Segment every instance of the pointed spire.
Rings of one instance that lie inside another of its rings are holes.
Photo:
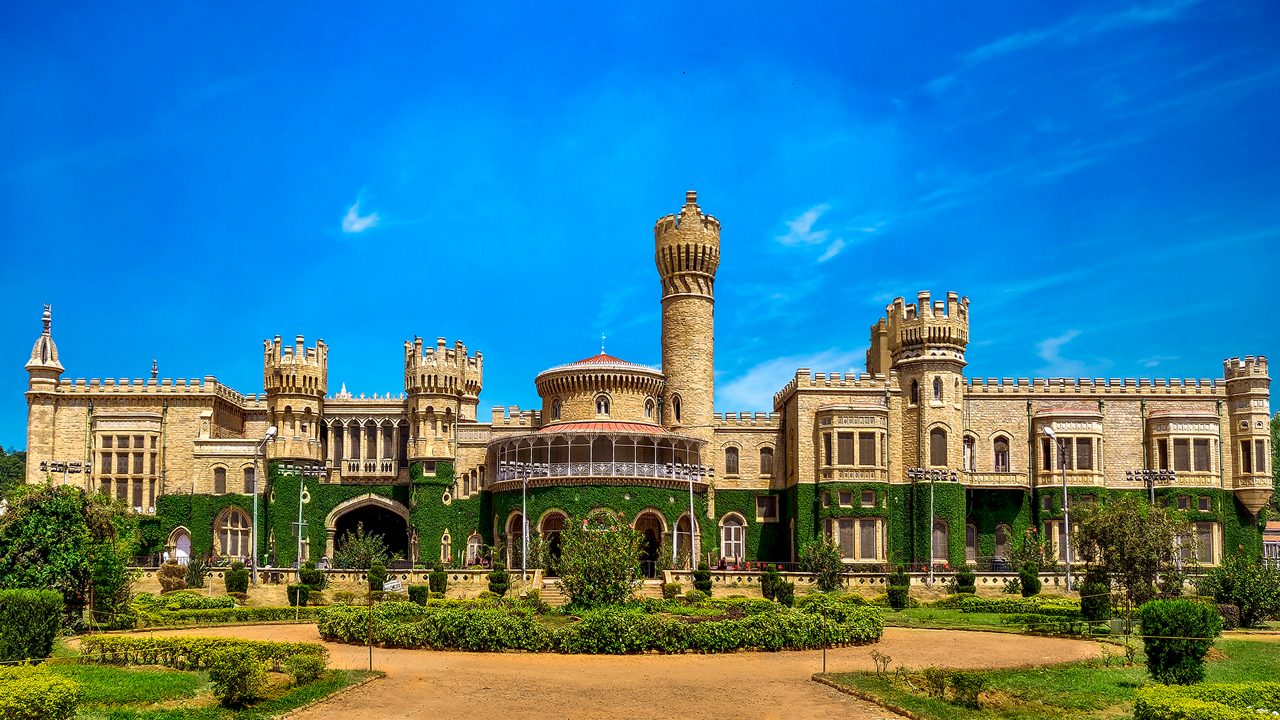
[[[51,308],[50,304],[45,304],[42,315],[43,330],[41,334],[34,345],[29,360],[24,367],[33,374],[38,372],[43,377],[51,375],[52,379],[57,380],[64,368],[59,362],[57,349],[51,335]]]

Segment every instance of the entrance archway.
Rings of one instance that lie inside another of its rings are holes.
[[[187,565],[191,556],[191,536],[188,530],[184,527],[179,527],[173,531],[170,537],[169,546],[171,550],[170,558],[180,565]]]
[[[337,506],[326,518],[327,542],[327,555],[332,560],[334,551],[341,543],[344,537],[362,527],[365,535],[380,535],[391,556],[399,556],[410,562],[416,561],[416,549],[409,546],[408,509],[394,500],[376,494],[368,494],[347,501]]]
[[[644,539],[641,556],[641,569],[645,577],[650,578],[656,577],[658,556],[661,548],[662,538],[665,531],[663,519],[656,511],[643,511],[635,520],[634,529],[643,535]]]
[[[546,571],[547,575],[556,576],[558,563],[561,556],[561,535],[567,515],[558,511],[551,511],[544,516],[540,525],[540,533],[545,549],[547,566]]]

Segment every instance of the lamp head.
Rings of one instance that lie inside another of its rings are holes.
[[[1051,426],[1045,426],[1043,429],[1046,435],[1052,439],[1056,439],[1056,433]]]
[[[265,438],[269,440],[274,439],[279,431],[276,426],[272,425],[267,428]]]

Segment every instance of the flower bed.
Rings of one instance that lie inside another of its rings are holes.
[[[134,664],[147,665],[160,665],[180,670],[201,669],[205,667],[212,652],[228,648],[240,648],[252,653],[257,659],[270,664],[276,670],[281,668],[285,660],[297,655],[313,655],[327,660],[328,650],[317,643],[300,643],[245,640],[230,638],[194,637],[154,637],[123,635],[94,635],[82,638],[81,649],[84,661],[120,665]]]
[[[392,647],[492,651],[517,650],[571,653],[618,654],[652,651],[671,653],[798,649],[869,643],[879,639],[883,628],[877,608],[841,606],[838,618],[824,614],[825,604],[815,603],[808,609],[792,609],[761,600],[717,600],[687,607],[676,601],[656,601],[600,608],[572,616],[546,614],[536,607],[505,601],[479,601],[441,604],[387,603],[373,608],[373,641],[380,646]],[[337,605],[322,609],[318,629],[325,640],[363,644],[369,633],[369,609]],[[550,622],[564,617],[568,622]]]
[[[1249,720],[1280,715],[1280,682],[1255,682],[1251,683],[1214,683],[1184,686],[1153,685],[1137,689],[1134,707],[1134,720]]]

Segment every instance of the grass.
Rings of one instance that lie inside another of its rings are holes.
[[[1032,669],[988,671],[980,673],[986,681],[983,710],[968,710],[935,698],[930,698],[904,690],[892,681],[892,674],[881,677],[870,673],[829,674],[826,678],[882,704],[905,709],[921,717],[942,720],[967,720],[971,718],[999,718],[1005,720],[1034,720],[1063,718],[1123,716],[1128,713],[1135,689],[1151,681],[1144,666],[1106,668],[1099,661],[1066,664]],[[1239,682],[1271,680],[1280,674],[1280,656],[1276,643],[1234,639],[1221,639],[1213,646],[1223,657],[1208,664],[1206,682]]]
[[[908,608],[898,611],[886,610],[883,616],[884,626],[914,628],[982,630],[1008,633],[1017,631],[1022,628],[1000,623],[1001,615],[996,613],[964,613],[957,609],[929,608]]]

